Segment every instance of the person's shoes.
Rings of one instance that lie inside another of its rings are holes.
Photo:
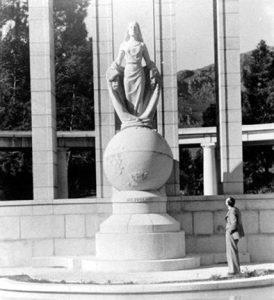
[[[239,272],[228,272],[227,275],[230,276],[236,276],[240,274]]]

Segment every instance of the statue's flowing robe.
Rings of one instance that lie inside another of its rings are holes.
[[[156,110],[160,92],[161,82],[161,77],[154,63],[150,61],[149,65],[145,67],[142,66],[143,52],[146,51],[145,44],[141,42],[129,47],[128,43],[123,43],[119,49],[125,53],[126,61],[125,68],[115,62],[108,68],[106,76],[107,78],[109,92],[113,105],[118,116],[121,121],[121,129],[130,126],[143,126],[152,127],[152,123]]]
[[[144,94],[145,84],[145,74],[142,65],[142,61],[144,44],[140,42],[134,46],[129,47],[128,44],[122,44],[122,49],[125,53],[126,63],[124,73],[124,86],[129,112],[136,116],[140,115],[143,111]]]

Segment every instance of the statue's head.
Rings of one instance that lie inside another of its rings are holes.
[[[138,22],[134,21],[133,21],[129,23],[128,26],[125,38],[125,41],[128,41],[131,36],[134,36],[137,41],[142,42],[143,42],[143,40],[141,30],[139,25]]]
[[[120,74],[118,74],[113,77],[114,78],[108,79],[111,85],[112,90],[115,91],[119,91],[123,85],[123,75],[119,73]]]
[[[113,90],[116,91],[119,89],[119,79],[117,76],[115,79],[111,81],[111,85]]]

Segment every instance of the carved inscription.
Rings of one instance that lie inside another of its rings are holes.
[[[133,171],[130,175],[129,173],[129,180],[128,185],[132,187],[136,186],[145,181],[148,175],[148,171],[146,170],[138,170],[134,172]]]
[[[155,197],[137,197],[135,198],[130,198],[126,199],[126,202],[130,202],[139,203],[149,202],[155,200]]]

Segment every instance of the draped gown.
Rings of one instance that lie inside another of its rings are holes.
[[[121,47],[121,49],[125,54],[125,59],[126,61],[124,73],[124,86],[126,98],[128,102],[128,107],[130,112],[136,116],[140,115],[143,111],[144,94],[145,84],[145,74],[142,66],[142,62],[144,47],[144,43],[139,42],[134,45],[129,45],[128,43],[124,43]]]

